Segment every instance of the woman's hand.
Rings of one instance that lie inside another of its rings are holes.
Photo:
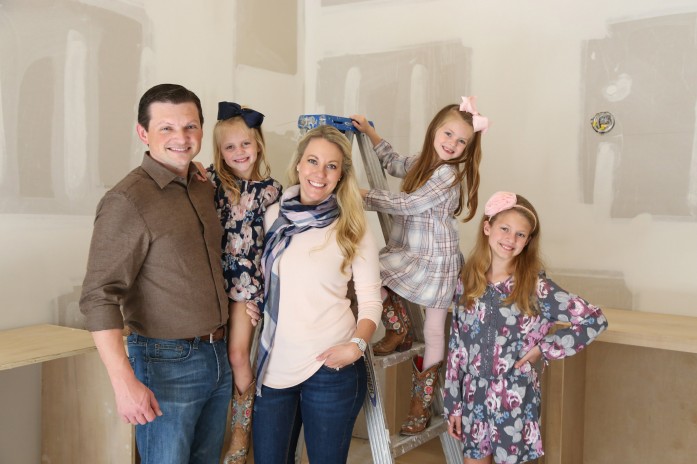
[[[250,301],[246,301],[246,313],[249,315],[251,323],[255,328],[261,319],[261,312],[255,302]]]
[[[450,415],[448,418],[448,434],[460,441],[462,440],[462,417],[460,416]]]
[[[363,199],[365,199],[369,191],[368,189],[361,189],[363,188],[359,189],[360,194]]]
[[[541,349],[540,349],[539,345],[536,345],[514,364],[515,369],[520,369],[524,364],[528,362],[532,365],[536,363],[541,359],[542,355]]]
[[[345,366],[353,363],[362,357],[363,353],[354,342],[347,342],[345,343],[333,346],[322,353],[316,358],[319,361],[324,361],[325,366],[338,370]]]

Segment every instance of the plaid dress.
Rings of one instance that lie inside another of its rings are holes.
[[[453,186],[456,176],[455,168],[448,165],[440,165],[424,185],[412,193],[395,193],[385,190],[371,189],[365,199],[366,209],[393,214],[394,222],[387,245],[380,252],[381,277],[383,284],[407,300],[429,308],[447,309],[451,305],[463,259],[460,250],[456,219],[454,213],[458,205],[460,190],[459,184]],[[376,153],[386,171],[392,176],[403,178],[418,157],[405,157],[396,153],[388,142],[382,140],[375,148]]]

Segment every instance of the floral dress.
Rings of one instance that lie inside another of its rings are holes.
[[[272,178],[259,181],[238,181],[240,192],[239,202],[233,204],[214,169],[211,165],[207,170],[209,178],[216,188],[215,199],[216,209],[224,230],[222,241],[222,263],[225,286],[229,299],[236,301],[247,301],[252,300],[258,303],[262,302],[264,290],[260,264],[264,241],[263,217],[267,207],[277,201],[282,191],[282,185]]]
[[[543,455],[539,417],[540,399],[540,386],[537,371],[529,362],[517,369],[513,364],[536,345],[540,347],[545,361],[571,356],[585,347],[607,328],[607,320],[600,309],[577,296],[566,292],[541,273],[538,279],[536,292],[541,314],[532,317],[521,314],[516,305],[506,306],[503,302],[512,291],[514,283],[512,277],[504,282],[488,285],[484,294],[474,302],[471,312],[459,303],[454,311],[450,335],[444,394],[444,416],[462,416],[462,437],[465,458],[480,459],[492,454],[495,463],[516,464],[536,459]],[[550,335],[549,331],[556,321],[567,324]],[[460,283],[454,300],[458,303],[463,291]]]

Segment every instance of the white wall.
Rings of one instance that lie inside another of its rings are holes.
[[[73,323],[91,232],[92,212],[101,193],[140,161],[142,149],[134,135],[136,98],[150,86],[164,81],[181,83],[198,93],[204,103],[206,138],[200,159],[210,161],[210,134],[218,100],[241,101],[267,114],[265,125],[275,176],[281,180],[292,143],[298,114],[326,111],[337,114],[369,112],[385,137],[406,153],[417,152],[425,127],[435,110],[467,93],[478,95],[480,110],[494,123],[485,137],[480,206],[494,190],[511,190],[526,195],[540,211],[544,231],[543,248],[550,268],[566,278],[571,290],[635,310],[697,315],[697,249],[695,212],[680,216],[642,214],[628,218],[615,217],[612,173],[597,172],[592,202],[584,196],[584,176],[589,175],[581,147],[591,137],[586,92],[603,83],[585,82],[584,51],[588,41],[608,38],[611,23],[671,14],[692,14],[697,8],[692,0],[536,1],[386,0],[375,1],[309,0],[297,3],[297,24],[292,14],[274,15],[264,2],[257,2],[261,11],[245,11],[238,3],[225,0],[188,3],[163,0],[85,1],[1,0],[0,5],[0,263],[0,292],[4,297],[0,319],[0,330],[38,323]],[[26,413],[0,436],[0,462],[39,462],[38,368],[29,366],[20,372],[0,371],[0,411],[16,411],[19,404]],[[238,63],[239,21],[252,21],[261,29],[271,23],[278,34],[296,34],[297,71]],[[41,113],[43,93],[26,91],[27,50],[47,59],[40,69],[58,69],[45,84],[54,91],[48,116]],[[40,181],[32,182],[33,169],[43,172],[59,186],[77,185],[86,196],[31,197],[31,189],[42,190]],[[70,52],[88,75],[83,86],[71,86],[64,55],[66,37],[72,37]],[[123,24],[143,33],[124,49],[111,42],[110,26]],[[83,183],[73,184],[61,167],[72,161],[86,162]],[[138,65],[122,74],[106,73],[133,53]],[[468,250],[474,233],[474,223],[462,226],[462,251]],[[406,67],[405,59],[417,63],[409,75],[388,73]],[[695,82],[697,70],[687,69],[676,80]],[[39,147],[30,159],[15,156],[28,146]],[[95,124],[96,116],[114,113],[112,122]],[[116,163],[106,175],[98,169],[110,160]],[[97,44],[109,43],[109,54],[101,55]],[[663,111],[665,119],[691,116]],[[25,33],[41,25],[41,37]],[[438,73],[446,64],[457,73]],[[370,68],[375,55],[380,56],[380,66]],[[644,184],[632,186],[640,190],[653,188]],[[384,93],[382,83],[394,83]]]

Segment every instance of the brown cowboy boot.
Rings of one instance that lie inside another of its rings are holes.
[[[254,379],[245,392],[240,394],[235,386],[232,405],[232,415],[231,424],[232,436],[230,446],[225,455],[224,464],[243,464],[246,462],[249,446],[251,427],[251,420],[255,394],[255,382]]]
[[[390,354],[396,350],[400,352],[410,349],[412,345],[412,339],[409,332],[410,326],[410,320],[405,307],[400,297],[387,287],[383,287],[387,290],[388,295],[383,302],[382,321],[386,330],[384,337],[373,345],[373,353],[377,356],[382,356]]]
[[[403,435],[415,435],[420,433],[428,426],[431,416],[431,406],[434,392],[437,387],[440,367],[442,366],[442,361],[432,366],[424,371],[420,371],[415,358],[412,364],[412,393],[409,414],[404,424],[402,424],[400,433]]]

